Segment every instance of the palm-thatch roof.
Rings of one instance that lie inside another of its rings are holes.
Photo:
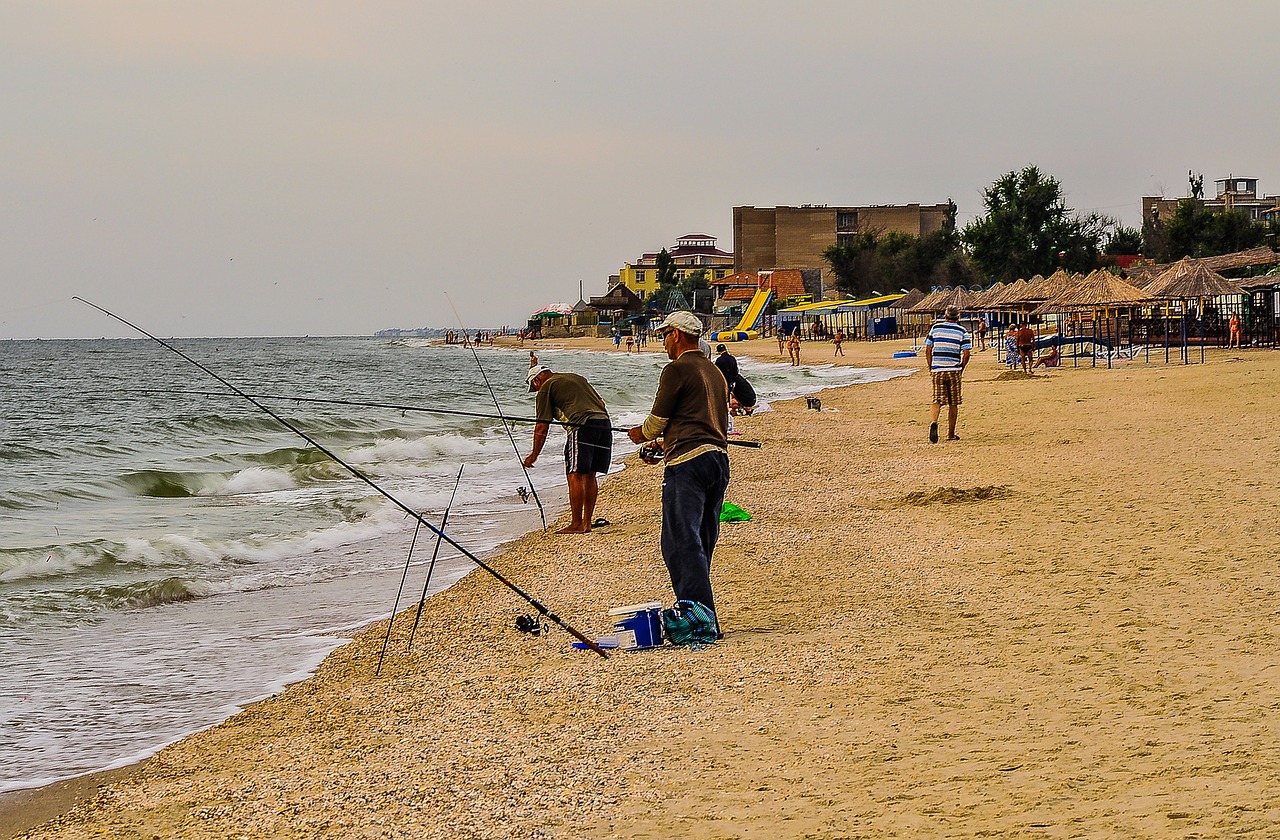
[[[1171,266],[1158,276],[1145,290],[1152,296],[1167,299],[1181,299],[1200,298],[1242,294],[1243,290],[1238,285],[1205,266],[1203,261],[1186,257]]]
[[[936,305],[937,309],[941,311],[950,307],[954,307],[962,311],[971,311],[974,309],[975,295],[963,286],[957,286]]]
[[[1034,314],[1110,307],[1139,305],[1152,302],[1153,296],[1105,270],[1098,269],[1084,277],[1080,277],[1069,287],[1059,292],[1035,310]]]
[[[1029,280],[1019,279],[1005,287],[1002,294],[992,301],[985,302],[988,307],[997,309],[1016,308],[1020,299],[1027,293],[1030,286]]]
[[[1254,248],[1219,256],[1202,258],[1201,262],[1212,271],[1219,272],[1244,268],[1260,265],[1268,265],[1280,263],[1280,255],[1267,246],[1259,246]]]
[[[924,313],[941,311],[940,307],[935,305],[953,290],[949,287],[945,287],[933,291],[927,294],[918,302],[906,310],[909,312]]]
[[[1129,283],[1137,288],[1145,288],[1168,266],[1159,266],[1151,264],[1133,265],[1124,270],[1125,278]]]
[[[1243,290],[1250,291],[1280,287],[1280,274],[1271,273],[1266,275],[1242,279],[1237,281]]]
[[[905,296],[889,304],[888,309],[908,310],[926,297],[925,293],[913,287]]]
[[[975,299],[972,305],[975,310],[979,310],[989,308],[992,302],[1003,294],[1006,284],[1000,281],[998,281],[991,286],[975,295]]]

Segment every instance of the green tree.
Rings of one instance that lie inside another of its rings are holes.
[[[1227,211],[1208,208],[1194,198],[1188,198],[1179,202],[1172,217],[1162,228],[1167,251],[1162,257],[1170,262],[1186,256],[1199,257],[1217,256],[1262,245],[1268,232],[1266,226],[1251,219],[1243,211]]]
[[[1144,253],[1143,234],[1137,229],[1121,225],[1117,225],[1111,232],[1104,250],[1106,255],[1132,255]]]
[[[987,214],[964,227],[961,238],[968,246],[973,263],[984,274],[1006,280],[1049,274],[1060,265],[1070,270],[1085,272],[1096,267],[1102,239],[1115,221],[1097,214],[1075,217],[1065,203],[1060,183],[1032,165],[1006,174],[983,191]]]
[[[853,234],[843,243],[828,248],[824,254],[836,277],[836,288],[856,298],[866,297],[878,291],[891,292],[912,286],[925,288],[937,284],[955,285],[975,282],[977,278],[959,244],[952,214],[950,226],[945,221],[942,229],[920,237],[898,232],[884,234],[873,231],[863,231]]]
[[[667,250],[662,248],[655,259],[656,271],[656,278],[662,292],[670,292],[670,287],[675,285],[677,281],[677,273],[675,264],[673,259]]]

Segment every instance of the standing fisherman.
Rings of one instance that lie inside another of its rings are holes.
[[[654,402],[643,424],[628,430],[632,441],[639,444],[662,437],[665,472],[662,487],[662,519],[661,548],[677,600],[702,604],[714,616],[715,607],[710,577],[710,564],[719,533],[721,510],[730,475],[727,448],[727,383],[719,369],[704,356],[697,345],[702,323],[691,312],[677,311],[670,314],[658,329],[671,364],[663,368]]]
[[[586,533],[591,531],[598,492],[597,473],[606,473],[610,464],[612,428],[604,401],[584,377],[571,373],[554,373],[545,365],[533,364],[527,375],[530,392],[536,392],[536,424],[534,429],[532,452],[522,462],[527,469],[533,467],[545,443],[550,423],[556,421],[566,425],[567,439],[564,451],[572,522],[558,533]],[[536,358],[531,353],[531,363],[536,363]]]

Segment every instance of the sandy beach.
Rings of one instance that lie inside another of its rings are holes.
[[[409,622],[397,622],[382,675],[374,676],[385,621],[331,655],[315,676],[121,773],[0,800],[0,838],[29,829],[34,813],[49,820],[23,837],[835,838],[912,836],[1143,837],[1274,836],[1280,820],[1280,590],[1273,508],[1280,463],[1280,352],[1210,350],[1206,364],[1122,363],[1113,368],[1067,367],[1029,377],[1007,373],[989,350],[967,370],[957,442],[928,444],[927,374],[823,392],[821,412],[797,399],[734,425],[763,449],[733,448],[729,500],[754,514],[751,522],[725,524],[712,570],[725,640],[702,651],[671,648],[597,658],[556,629],[535,638],[512,628],[529,607],[480,570],[430,601],[412,653],[405,653]],[[613,523],[588,535],[530,534],[511,544],[491,565],[590,635],[608,632],[613,605],[673,599],[657,544],[661,469],[632,461],[603,484],[597,513]],[[845,344],[844,365],[920,368],[924,359],[892,360],[903,341]],[[732,348],[777,360],[777,343],[769,338]],[[805,345],[805,362],[830,362],[831,345]]]

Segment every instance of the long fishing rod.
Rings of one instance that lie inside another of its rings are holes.
[[[399,602],[407,576],[417,539],[422,523],[417,521],[406,559],[405,566],[389,618],[388,625],[375,670],[375,677],[380,673],[380,669],[383,662],[398,609]]]
[[[475,347],[474,343],[466,342],[466,329],[458,312],[449,295],[445,293],[446,298],[453,312],[463,334],[464,340],[472,353],[483,380],[490,394],[495,409],[500,417],[502,414],[502,409],[495,392],[488,378]],[[541,517],[544,533],[547,528],[544,509],[532,480],[522,458],[510,426],[506,421],[502,419],[502,424],[512,445],[514,453],[523,473]]]
[[[531,417],[518,416],[371,401],[320,398],[256,393],[251,393],[247,395],[261,400],[337,405],[352,407],[375,408],[407,412],[415,412],[476,418],[502,420],[508,423],[546,423],[567,428],[577,428],[586,424],[567,421],[551,420],[544,421]],[[127,389],[124,393],[205,396],[227,396],[226,392],[216,391],[157,389]],[[729,440],[728,444],[750,448],[761,448],[760,442],[750,441]],[[625,433],[630,431],[628,427],[610,426],[611,431]]]
[[[580,641],[603,658],[608,658],[608,654],[595,642],[551,612],[541,603],[449,536],[426,520],[417,512],[356,468],[349,464],[298,427],[178,348],[118,315],[78,296],[72,298],[93,308],[149,338],[174,353],[249,402],[314,447],[438,536],[529,604],[542,615]]]
[[[437,535],[437,539],[433,553],[427,572],[408,642],[407,650],[411,651],[418,624],[425,602],[430,582],[440,549],[441,541],[441,535]],[[461,480],[464,465],[460,465],[454,488],[443,515],[441,523],[441,532],[446,527],[448,518]]]

